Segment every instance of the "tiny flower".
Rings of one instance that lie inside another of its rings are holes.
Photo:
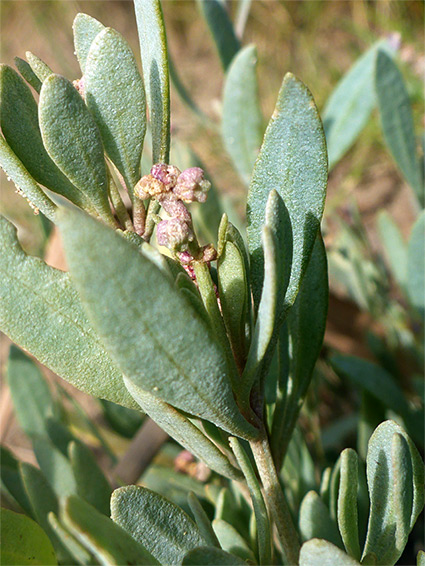
[[[168,191],[165,185],[160,181],[150,174],[145,175],[139,180],[134,189],[135,194],[141,199],[144,200],[148,198],[155,197],[157,198]]]
[[[196,201],[202,203],[206,201],[207,193],[211,186],[211,183],[204,178],[204,173],[202,169],[198,167],[193,167],[183,171],[179,176],[173,191],[174,194],[183,201],[188,203]]]
[[[175,166],[162,163],[159,163],[154,165],[151,169],[151,175],[156,179],[165,185],[166,189],[169,190],[173,189],[176,184],[178,178],[181,173],[179,169]]]
[[[178,252],[183,252],[187,251],[190,242],[194,241],[194,235],[189,224],[185,221],[178,218],[172,218],[168,220],[162,220],[157,226],[157,240],[159,245],[166,247],[175,253]]]
[[[77,79],[73,81],[73,85],[76,89],[82,98],[86,97],[85,96],[85,81],[84,76],[79,79]]]

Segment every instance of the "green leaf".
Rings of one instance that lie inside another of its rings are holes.
[[[170,100],[167,43],[162,11],[160,0],[134,0],[134,4],[143,68],[144,82],[149,110],[152,133],[152,162],[157,163],[161,162],[168,163],[170,144]]]
[[[410,100],[402,75],[391,57],[382,50],[378,50],[376,61],[376,68],[375,83],[378,103],[383,133],[386,143],[393,157],[401,172],[414,191],[420,204],[424,207],[424,181],[417,152],[412,111]]]
[[[138,411],[133,410],[109,401],[101,400],[100,401],[102,408],[103,416],[111,428],[120,435],[130,439],[134,436],[142,424],[143,418],[142,414]]]
[[[212,441],[208,438],[187,418],[179,411],[170,405],[160,400],[156,397],[127,381],[128,388],[133,397],[139,404],[143,411],[147,414],[166,432],[173,438],[203,462],[210,468],[222,475],[231,479],[240,479],[241,475],[239,471],[231,465],[228,459],[216,446]]]
[[[78,13],[73,22],[73,29],[75,53],[79,62],[82,73],[84,76],[87,56],[93,41],[100,32],[105,29],[105,26],[100,22],[94,18],[84,13]]]
[[[178,507],[163,497],[145,488],[137,486],[127,486],[115,490],[111,499],[111,516],[114,521],[129,533],[134,539],[142,544],[161,564],[174,565],[179,565],[185,554],[195,548],[206,544],[193,520]]]
[[[293,255],[291,277],[285,300],[287,307],[291,306],[295,299],[315,241],[323,211],[327,179],[327,161],[326,146],[321,122],[312,96],[303,83],[288,73],[285,77],[279,94],[275,111],[267,128],[259,156],[256,162],[248,195],[247,213],[248,221],[248,240],[251,263],[252,280],[254,299],[258,302],[262,287],[263,277],[263,254],[261,246],[261,233],[265,220],[266,203],[271,189],[275,189],[282,198],[288,210],[292,226],[293,240]]]
[[[72,533],[96,558],[103,565],[121,565],[126,564],[151,565],[159,564],[150,553],[123,529],[109,518],[100,513],[90,505],[75,495],[65,501],[60,517],[64,524]]]
[[[18,70],[24,79],[39,93],[41,89],[42,83],[39,78],[35,74],[28,62],[18,57],[15,57],[14,60],[16,66]]]
[[[422,315],[425,311],[425,240],[424,236],[425,232],[425,212],[421,212],[412,229],[408,245],[408,257],[407,274],[408,272],[407,286],[409,297],[412,304]]]
[[[235,34],[232,23],[228,14],[225,4],[219,0],[198,0],[198,5],[205,19],[213,39],[224,70],[228,68],[234,57],[240,48],[240,44]]]
[[[0,78],[1,89],[0,94],[1,116],[0,121],[3,134],[9,146],[33,178],[39,183],[53,191],[64,196],[79,206],[90,209],[90,205],[83,192],[74,187],[67,177],[61,172],[49,156],[43,144],[38,121],[38,112],[36,103],[30,89],[19,75],[11,68],[5,65],[1,65]]]
[[[46,428],[48,436],[50,440],[54,445],[64,456],[68,456],[68,444],[76,439],[68,427],[56,418],[52,417],[47,417],[46,422]]]
[[[38,57],[29,51],[28,50],[25,54],[28,62],[31,68],[40,81],[42,82],[49,77],[53,73],[49,66],[43,61]]]
[[[108,482],[98,464],[91,450],[81,442],[75,441],[69,445],[69,457],[76,484],[76,490],[78,495],[89,503],[95,508],[102,513],[109,516],[110,505],[109,504],[112,490]]]
[[[77,487],[73,472],[69,460],[50,442],[44,438],[33,438],[33,446],[37,461],[43,473],[58,497],[65,497],[77,493]]]
[[[407,275],[407,246],[397,225],[389,214],[385,211],[381,211],[378,215],[378,220],[377,225],[381,242],[384,249],[386,259],[391,269],[391,273],[402,290],[406,290],[408,276]]]
[[[242,559],[217,548],[204,546],[204,547],[197,548],[187,553],[183,559],[182,564],[184,566],[237,566],[242,565],[246,566],[247,563]]]
[[[417,556],[417,566],[425,566],[425,552],[421,550],[419,550]]]
[[[56,536],[74,559],[77,564],[88,565],[93,564],[94,560],[92,556],[75,538],[62,524],[54,513],[49,513],[48,518],[49,523]]]
[[[300,557],[300,566],[357,566],[361,564],[349,556],[339,548],[327,541],[315,538],[304,543],[301,548]]]
[[[377,563],[382,565],[395,564],[401,555],[407,542],[408,536],[424,506],[424,466],[421,458],[416,448],[408,436],[401,427],[392,421],[386,421],[376,429],[369,442],[367,457],[367,479],[370,498],[370,510],[367,536],[362,558],[374,554],[377,558]]]
[[[225,355],[208,327],[165,274],[133,246],[112,230],[75,208],[61,210],[60,221],[66,255],[73,277],[90,317],[112,356],[130,382],[171,405],[212,422],[234,434],[252,438],[257,432],[242,416],[233,398]]]
[[[341,454],[340,480],[338,496],[337,511],[338,526],[346,550],[348,554],[359,560],[361,555],[359,540],[357,500],[358,482],[358,460],[356,452],[348,447]]]
[[[18,462],[14,457],[11,452],[4,447],[0,445],[0,482],[1,492],[5,493],[15,500],[21,509],[25,511],[28,515],[32,515],[32,509],[19,472]]]
[[[245,540],[233,526],[221,519],[215,519],[212,523],[213,528],[216,535],[223,550],[246,561],[248,560],[252,563],[256,564],[255,556]],[[267,565],[267,562],[263,563]]]
[[[7,509],[1,509],[0,517],[1,537],[0,558],[2,565],[39,565],[44,566],[57,564],[55,553],[52,545],[49,539],[40,526],[31,519],[21,514],[16,513]]]
[[[16,343],[29,352],[58,375],[71,383],[76,387],[95,396],[105,398],[132,408],[138,407],[125,388],[121,373],[112,362],[99,339],[88,322],[80,301],[67,273],[51,268],[39,259],[28,256],[23,252],[16,237],[16,229],[5,218],[0,218],[0,267],[2,274],[2,290],[0,304],[0,328]]]
[[[258,88],[256,73],[257,54],[255,46],[249,45],[244,48],[236,55],[229,68],[226,77],[223,96],[222,134],[225,147],[233,161],[235,167],[245,184],[249,185],[254,165],[262,139],[262,124],[263,120],[259,103]]]
[[[374,78],[374,69],[377,50],[384,48],[391,53],[391,48],[384,39],[372,45],[370,49],[364,53],[341,79],[331,94],[323,111],[323,120],[329,157],[329,169],[333,168],[354,142],[366,124],[375,105]]]
[[[66,79],[58,75],[52,75],[44,81],[40,94],[39,111],[39,119],[43,142],[48,153],[58,167],[78,189],[82,192],[98,214],[108,222],[113,223],[112,213],[109,207],[107,191],[107,176],[102,143],[100,134],[95,123],[82,98],[73,85]]]
[[[18,348],[12,344],[9,354],[8,367],[8,383],[16,415],[20,425],[26,434],[30,436],[34,435],[47,436],[46,419],[53,414],[54,406],[52,395],[46,381],[38,368],[32,360]]]
[[[318,494],[314,491],[309,491],[305,496],[301,504],[299,515],[299,527],[302,539],[305,541],[314,538],[322,538],[340,547],[342,546],[341,539],[338,529],[335,523],[331,518],[327,507]]]
[[[221,549],[220,544],[214,531],[209,518],[201,504],[199,500],[193,492],[188,492],[188,502],[193,516],[202,538],[210,545]]]
[[[140,166],[143,144],[146,128],[146,103],[143,82],[138,70],[134,56],[128,44],[118,32],[110,28],[106,28],[94,39],[87,57],[84,74],[86,103],[95,120],[100,131],[106,152],[125,179],[127,186],[130,192],[141,177]]]
[[[13,181],[18,193],[26,199],[37,215],[39,210],[50,220],[54,223],[57,207],[46,195],[25,168],[20,160],[19,160],[1,135],[0,136],[0,165],[9,179]]]

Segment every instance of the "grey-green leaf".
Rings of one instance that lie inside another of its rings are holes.
[[[374,80],[374,69],[377,50],[385,47],[390,53],[390,48],[386,41],[381,40],[375,44],[359,58],[349,71],[343,76],[329,97],[323,112],[323,119],[329,156],[329,169],[332,169],[354,142],[367,122],[375,103]]]
[[[145,488],[137,486],[128,486],[115,490],[111,499],[111,516],[113,520],[130,534],[134,539],[142,544],[161,564],[173,565],[178,566],[186,553],[195,548],[206,544],[200,533],[198,528],[189,516],[176,505],[159,495]]]
[[[208,544],[215,547],[220,548],[220,544],[214,531],[210,520],[198,498],[193,492],[188,492],[188,502],[193,516],[195,520],[197,526],[202,537]]]
[[[52,443],[45,438],[36,436],[33,440],[33,446],[36,457],[41,470],[45,476],[58,498],[67,496],[77,493],[77,488],[76,481],[69,461]]]
[[[224,70],[228,68],[232,60],[240,48],[240,43],[236,36],[225,4],[219,0],[198,0],[198,4],[205,19],[213,39]]]
[[[223,550],[212,547],[203,546],[195,549],[186,554],[182,562],[182,566],[237,566],[241,565],[246,566],[246,561],[240,558],[228,553]]]
[[[299,527],[302,539],[305,541],[314,538],[322,538],[340,547],[342,546],[340,535],[337,526],[330,516],[329,511],[327,507],[318,494],[314,491],[309,491],[305,496],[301,504],[299,514]]]
[[[402,76],[393,59],[382,50],[378,50],[376,61],[376,72],[375,83],[378,103],[383,133],[386,143],[395,161],[404,177],[413,189],[420,204],[424,207],[424,180],[417,152],[412,111],[409,96]]]
[[[167,43],[162,11],[160,0],[134,0],[134,4],[143,68],[144,81],[150,115],[152,134],[152,159],[153,163],[163,162],[167,163],[169,159],[170,139],[170,96],[167,47]]]
[[[55,221],[56,205],[46,195],[24,167],[22,163],[11,149],[2,136],[0,134],[0,165],[10,180],[12,180],[19,194],[25,198],[33,209],[35,213],[42,212],[47,218],[53,222]]]
[[[56,536],[78,564],[87,565],[93,564],[93,557],[76,539],[57,517],[53,512],[48,514],[48,521]]]
[[[259,103],[258,86],[256,72],[257,54],[255,45],[248,45],[237,54],[229,68],[226,77],[223,96],[222,129],[222,134],[225,147],[231,158],[235,167],[245,184],[249,185],[253,168],[262,141],[262,124],[263,120]]]
[[[121,373],[113,363],[88,321],[81,305],[80,299],[71,282],[68,274],[50,267],[39,259],[28,256],[23,252],[16,237],[16,229],[5,218],[0,218],[0,266],[2,277],[0,308],[0,328],[16,343],[32,354],[41,362],[78,388],[95,396],[105,398],[132,408],[138,407],[125,388]]]
[[[358,460],[356,452],[348,447],[341,454],[340,481],[338,494],[337,513],[338,526],[346,550],[348,554],[359,560],[361,554],[359,541],[358,518],[357,500],[358,482]]]
[[[425,313],[425,210],[419,216],[413,227],[408,244],[408,255],[407,266],[408,272],[407,287],[410,300],[413,305],[421,314]]]
[[[327,180],[327,159],[325,139],[321,122],[312,96],[303,83],[288,73],[285,77],[278,98],[276,108],[267,128],[259,156],[256,162],[248,195],[247,213],[248,219],[248,241],[251,260],[253,292],[257,302],[261,292],[263,277],[263,254],[261,246],[261,231],[265,221],[266,204],[270,190],[275,189],[281,196],[288,210],[292,226],[293,240],[293,256],[291,277],[284,302],[289,306],[294,302],[315,241],[323,211]]]
[[[256,431],[241,415],[233,398],[225,355],[206,323],[173,285],[169,278],[131,244],[109,228],[74,207],[60,210],[60,222],[66,255],[73,278],[91,319],[103,340],[109,352],[129,381],[175,407],[212,422],[234,434],[246,437],[256,436]]]
[[[378,220],[377,225],[381,242],[384,249],[386,259],[391,269],[391,271],[396,281],[402,290],[406,290],[408,276],[407,275],[407,246],[397,225],[387,211],[381,211],[378,216]]]
[[[108,222],[113,224],[113,217],[109,207],[107,191],[107,174],[101,137],[96,125],[82,98],[73,85],[66,79],[58,75],[51,75],[44,82],[41,90],[39,106],[39,119],[43,142],[48,153],[58,167],[78,189],[82,192],[98,214]]]
[[[100,513],[93,507],[77,496],[71,496],[65,502],[60,517],[64,524],[72,533],[97,559],[103,566],[130,564],[152,566],[158,564],[154,557],[140,544],[123,529],[109,518]]]
[[[392,421],[387,421],[378,426],[369,441],[367,457],[367,479],[370,498],[370,509],[367,536],[362,559],[369,555],[374,554],[377,558],[377,563],[382,565],[395,564],[402,553],[406,544],[408,535],[424,505],[424,466],[421,458],[416,448],[408,436],[401,427]],[[405,442],[399,438],[394,441],[396,435],[402,436]]]
[[[212,523],[213,528],[222,549],[227,552],[244,560],[248,560],[252,563],[256,564],[255,556],[244,539],[232,525],[221,519],[215,519]],[[267,562],[263,563],[267,565]]]
[[[315,538],[306,542],[305,542],[301,548],[300,557],[300,566],[359,566],[359,562],[349,556],[342,550],[326,540]]]
[[[25,55],[30,66],[33,71],[40,81],[42,82],[46,79],[53,73],[50,67],[43,61],[38,57],[29,51],[27,51]]]
[[[146,129],[146,103],[143,82],[138,70],[134,56],[128,44],[118,32],[110,28],[106,28],[97,35],[90,48],[86,61],[84,77],[86,103],[94,117],[100,131],[106,152],[126,181],[127,187],[131,191],[140,178],[140,163],[144,138]]]
[[[28,62],[18,57],[15,57],[14,60],[16,66],[18,70],[24,79],[39,93],[41,89],[42,83],[32,69]]]
[[[239,471],[231,465],[228,459],[216,446],[212,441],[208,438],[187,418],[178,410],[149,393],[136,386],[128,380],[125,380],[129,391],[145,413],[149,415],[160,427],[178,442],[207,465],[208,467],[222,475],[231,479],[241,479],[241,475]]]
[[[75,53],[79,62],[82,73],[84,76],[87,56],[92,43],[98,34],[105,28],[101,22],[86,14],[82,13],[78,13],[75,18],[73,24],[74,43]]]

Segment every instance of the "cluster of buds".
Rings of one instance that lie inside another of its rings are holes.
[[[182,172],[175,166],[160,163],[153,166],[149,174],[142,177],[135,187],[135,194],[142,200],[153,198],[157,200],[168,215],[169,219],[159,221],[157,228],[157,238],[158,244],[166,247],[176,254],[186,255],[192,259],[193,248],[197,246],[192,224],[192,218],[184,203],[198,202],[202,203],[206,201],[208,191],[211,185],[204,177],[204,171],[198,167],[194,167],[187,169]]]

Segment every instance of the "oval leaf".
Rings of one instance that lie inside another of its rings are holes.
[[[425,312],[425,222],[425,211],[423,211],[414,224],[410,237],[408,245],[408,273],[407,286],[410,300],[412,304],[419,312],[423,316]]]
[[[66,255],[73,277],[90,317],[112,356],[130,382],[171,405],[212,422],[234,434],[250,437],[257,435],[255,429],[242,417],[233,398],[225,355],[212,333],[210,328],[174,286],[168,277],[132,245],[112,230],[77,209],[60,210],[60,226],[62,230]]]
[[[314,491],[309,491],[305,496],[300,506],[299,525],[301,536],[303,540],[309,540],[315,537],[324,539],[340,547],[342,546],[341,539],[336,524],[331,518],[327,507],[318,494]]]
[[[146,127],[146,106],[143,82],[138,70],[134,56],[128,44],[120,34],[111,28],[106,28],[94,39],[87,57],[84,76],[85,94],[86,103],[95,119],[101,134],[106,152],[123,176],[130,192],[140,178],[140,163]]]
[[[300,566],[359,566],[359,562],[349,556],[336,546],[325,540],[315,538],[303,544],[300,554]]]
[[[339,530],[343,540],[345,548],[348,554],[360,561],[360,551],[358,521],[357,499],[358,483],[358,459],[355,451],[348,448],[341,453],[340,480],[337,507],[337,517]]]
[[[18,57],[15,57],[14,60],[16,66],[18,70],[24,79],[33,87],[35,91],[39,93],[41,89],[42,83],[38,77],[36,76],[28,62]]]
[[[288,307],[293,304],[313,247],[323,212],[327,180],[327,160],[326,147],[322,125],[312,96],[304,84],[291,74],[285,76],[279,95],[275,111],[267,128],[259,156],[256,162],[248,195],[247,213],[248,221],[248,241],[251,260],[254,299],[257,305],[261,293],[263,277],[263,254],[261,246],[261,233],[265,220],[266,203],[271,189],[275,189],[282,198],[288,210],[292,226],[293,238],[293,255],[291,277],[284,302]]]
[[[103,24],[94,18],[84,13],[78,13],[75,18],[73,24],[74,43],[75,53],[79,62],[81,70],[84,75],[87,56],[92,43],[96,37],[105,27]]]
[[[38,57],[29,51],[27,51],[25,55],[30,66],[33,71],[40,81],[42,82],[46,79],[53,73],[49,66],[43,61]]]

